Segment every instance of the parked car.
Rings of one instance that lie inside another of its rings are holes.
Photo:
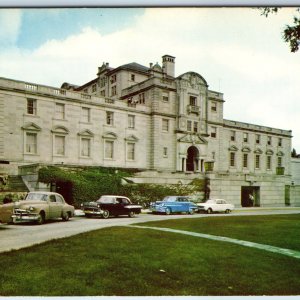
[[[198,210],[197,206],[194,202],[190,201],[189,197],[185,196],[167,196],[161,201],[157,201],[151,204],[150,206],[150,210],[154,213],[164,213],[168,215],[172,213],[179,213],[183,212],[191,214]]]
[[[0,209],[0,218],[1,222],[6,223],[16,223],[31,222],[35,222],[39,224],[43,224],[47,220],[52,219],[61,218],[65,221],[74,216],[74,207],[66,203],[62,195],[52,192],[40,192],[29,192],[24,200],[12,203],[3,204]]]
[[[230,213],[233,209],[234,211],[234,205],[227,202],[226,200],[222,199],[210,199],[203,203],[197,203],[199,213],[200,212],[205,212],[209,214],[215,212],[221,212]]]
[[[127,197],[114,195],[102,195],[97,201],[93,202],[88,202],[81,204],[82,209],[86,217],[100,216],[106,219],[110,216],[128,215],[129,217],[133,217],[137,214],[141,213],[142,206],[140,205],[132,204],[131,200]]]

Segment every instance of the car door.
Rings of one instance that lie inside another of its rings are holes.
[[[50,194],[48,198],[49,208],[49,218],[55,218],[60,217],[60,207],[61,207],[57,201],[56,196],[54,194]]]
[[[65,204],[64,199],[59,195],[55,195],[56,199],[56,205],[57,207],[56,212],[56,216],[54,217],[60,217],[62,216]]]

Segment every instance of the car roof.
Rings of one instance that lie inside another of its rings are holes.
[[[36,194],[40,194],[53,195],[54,194],[62,196],[61,195],[61,194],[55,192],[43,191],[32,191],[27,194],[30,194],[35,193]]]

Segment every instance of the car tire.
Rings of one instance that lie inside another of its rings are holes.
[[[214,211],[210,208],[207,209],[207,214],[210,214]]]
[[[45,223],[45,214],[43,211],[39,213],[39,217],[36,223],[39,225],[41,225]]]
[[[195,210],[193,209],[189,209],[189,210],[188,214],[193,215],[195,212]]]
[[[166,208],[165,213],[166,215],[170,215],[171,213],[171,209],[170,208]]]
[[[106,219],[109,218],[110,214],[108,210],[104,210],[102,216],[102,218]]]
[[[225,212],[227,214],[231,213],[230,212],[230,209],[226,209]]]
[[[63,214],[62,219],[64,221],[69,221],[70,217],[70,216],[69,212],[65,212],[67,213]]]
[[[128,215],[130,218],[134,217],[135,216],[135,212],[131,211],[130,211]]]

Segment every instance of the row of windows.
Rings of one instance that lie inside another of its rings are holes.
[[[216,139],[217,135],[217,127],[213,127],[212,125],[210,132],[210,136]],[[245,132],[244,131],[242,141],[245,143],[249,143],[249,133]],[[273,145],[274,143],[275,138],[271,136],[267,136],[267,145]],[[231,130],[230,133],[230,141],[236,141],[236,131]],[[261,144],[261,135],[259,134],[255,134],[255,144]],[[279,137],[278,139],[277,137],[277,146],[282,147],[283,145],[283,139]]]
[[[65,118],[65,104],[60,103],[56,103],[55,106],[55,118],[57,119],[64,120]],[[81,110],[81,121],[87,123],[91,122],[91,109],[87,107],[82,107]],[[37,113],[36,100],[34,99],[27,99],[27,114],[36,115]],[[114,112],[108,111],[106,111],[106,125],[110,125],[113,126],[114,124]],[[128,128],[134,129],[135,127],[135,115],[128,115]]]
[[[236,167],[236,160],[237,156],[235,152],[230,152],[229,163],[230,167]],[[247,153],[243,153],[242,162],[243,169],[244,168],[248,168],[249,166],[249,154]],[[255,169],[260,169],[261,167],[261,155],[257,154],[254,157],[254,165]],[[272,156],[268,155],[266,157],[266,168],[267,170],[271,170],[273,161]],[[279,156],[277,158],[277,167],[282,167],[282,158],[283,157]]]
[[[38,154],[38,134],[31,132],[26,132],[25,141],[25,154]],[[57,156],[66,156],[66,137],[63,135],[54,135],[53,140],[54,144],[53,149],[53,154]],[[92,142],[91,138],[85,137],[80,137],[80,156],[82,157],[91,158],[91,142]],[[104,159],[115,159],[115,142],[112,140],[104,140]],[[135,160],[135,142],[126,142],[126,160]]]

